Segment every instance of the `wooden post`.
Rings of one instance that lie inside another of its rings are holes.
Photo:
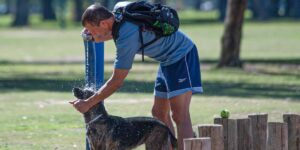
[[[251,130],[252,134],[253,148],[255,150],[266,150],[267,146],[267,127],[268,115],[266,114],[251,114],[253,115],[248,115],[248,119],[249,117],[251,121]]]
[[[284,114],[283,117],[284,122],[287,123],[288,129],[288,150],[300,150],[300,115],[294,114]]]
[[[251,129],[251,122],[249,118],[245,118],[247,119],[237,119],[237,144],[238,150],[253,150],[252,134]]]
[[[223,126],[223,136],[224,146],[224,150],[237,150],[237,127],[236,120],[234,119],[216,118],[215,117],[214,122],[215,124],[219,124]]]
[[[268,141],[267,150],[288,150],[288,134],[287,123],[273,122],[269,122],[268,125]],[[296,150],[295,148],[294,150]]]
[[[211,150],[211,139],[208,137],[203,137],[201,138],[192,138],[184,139],[184,150]]]
[[[199,125],[198,128],[199,137],[210,137],[211,139],[211,149],[214,150],[224,150],[223,131],[223,126],[218,124],[209,124],[205,125]]]

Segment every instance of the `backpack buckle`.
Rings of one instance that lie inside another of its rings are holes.
[[[123,13],[124,9],[122,8],[123,7],[119,8],[113,12],[115,17],[115,21],[120,22],[122,21],[123,17]]]

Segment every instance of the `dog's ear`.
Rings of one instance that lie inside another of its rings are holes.
[[[72,89],[74,90],[72,90],[75,97],[79,99],[84,99],[85,95],[84,91],[80,88],[76,87],[74,88]]]

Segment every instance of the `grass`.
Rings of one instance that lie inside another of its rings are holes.
[[[84,126],[82,116],[69,105],[68,101],[74,99],[71,92],[72,86],[82,86],[84,81],[83,46],[79,27],[72,27],[65,30],[61,30],[54,28],[42,27],[20,28],[4,28],[0,22],[0,103],[0,125],[0,150],[22,149],[26,150],[51,149],[67,150],[72,149],[84,149],[85,145],[84,132]],[[281,22],[267,22],[263,23],[253,22],[246,22],[244,28],[241,57],[245,63],[244,69],[215,69],[220,50],[220,39],[223,29],[223,25],[217,22],[186,25],[182,25],[182,30],[194,40],[198,47],[202,65],[202,77],[205,93],[201,95],[194,95],[191,106],[191,112],[193,125],[204,123],[212,123],[214,117],[218,116],[220,111],[225,108],[230,110],[232,118],[240,118],[252,113],[269,113],[269,121],[282,121],[282,113],[299,113],[300,101],[300,46],[298,42],[300,34],[300,28],[297,22],[283,21]],[[150,112],[153,101],[153,86],[158,63],[150,61],[144,63],[140,62],[141,58],[138,56],[134,65],[123,87],[115,94],[105,101],[106,107],[111,114],[122,116],[151,116]],[[108,41],[105,45],[105,79],[110,76],[113,66],[112,61],[116,52],[113,43]]]

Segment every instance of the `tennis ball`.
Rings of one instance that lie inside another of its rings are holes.
[[[230,113],[229,110],[225,109],[223,109],[220,114],[222,118],[229,118]]]

